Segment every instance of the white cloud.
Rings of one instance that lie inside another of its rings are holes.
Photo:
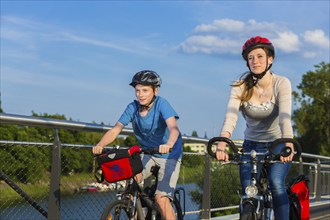
[[[196,32],[216,32],[223,31],[234,32],[238,32],[243,30],[245,25],[243,22],[226,18],[227,19],[214,20],[212,24],[206,24],[198,25],[195,29]]]
[[[329,49],[330,47],[330,42],[329,38],[326,37],[324,31],[317,29],[318,30],[309,31],[305,31],[303,35],[304,39],[307,43],[310,43],[321,48],[325,48]]]
[[[131,48],[121,46],[116,44],[109,41],[103,41],[96,39],[89,38],[81,36],[78,36],[71,33],[63,33],[59,36],[62,36],[62,40],[69,41],[77,42],[96,46],[109,48],[116,49],[122,51],[131,52],[135,52],[135,50]]]
[[[185,42],[180,45],[180,47],[184,52],[189,53],[195,53],[216,54],[222,54],[227,53],[236,54],[241,43],[239,40],[239,42],[231,39],[225,38],[220,38],[216,36],[212,35],[196,35],[188,38]]]
[[[244,31],[247,33],[253,33],[253,35],[257,35],[256,34],[259,33],[258,35],[269,35],[270,33],[274,33],[274,30],[281,31],[285,31],[286,29],[286,27],[277,23],[271,22],[257,22],[257,21],[253,19],[249,19],[251,20],[248,20],[246,27]]]
[[[195,32],[182,43],[180,44],[180,48],[183,52],[188,53],[222,54],[239,54],[244,43],[244,41],[252,36],[260,35],[269,37],[276,40],[278,43],[279,48],[285,52],[292,52],[298,50],[299,40],[295,34],[287,31],[286,27],[277,23],[263,22],[258,22],[253,19],[250,20],[245,23],[241,21],[226,18],[224,19],[215,20],[210,24],[205,24],[199,25],[195,28]],[[288,46],[284,45],[289,41],[290,45]],[[288,38],[286,42],[283,41]]]
[[[48,25],[44,25],[41,23],[36,22],[28,19],[20,18],[22,17],[12,16],[1,16],[2,24],[13,25],[11,26],[22,27],[24,28],[37,30],[46,29],[50,27]]]
[[[42,88],[47,88],[47,90],[66,91],[76,90],[76,91],[83,90],[87,90],[95,92],[101,92],[107,94],[119,94],[120,88],[116,88],[113,86],[107,86],[110,84],[107,81],[94,83],[91,79],[85,79],[81,78],[78,80],[73,77],[71,78],[67,75],[63,76],[59,76],[55,74],[51,75],[43,73],[44,69],[39,72],[32,72],[16,68],[4,67],[2,73],[1,79],[4,84],[11,84],[17,86],[25,87]],[[98,85],[96,86],[90,86],[92,85]]]
[[[317,53],[312,51],[306,51],[308,52],[304,52],[303,55],[305,58],[313,58],[317,56]]]
[[[291,32],[280,32],[279,34],[278,32],[278,37],[271,40],[274,44],[275,48],[277,48],[287,53],[289,53],[299,51],[299,38],[295,33]]]
[[[226,18],[224,19],[215,20],[210,24],[204,24],[196,26],[194,34],[188,37],[184,42],[180,44],[180,48],[183,52],[188,53],[222,54],[226,53],[231,54],[239,54],[242,46],[246,40],[253,36],[259,35],[260,36],[264,36],[270,39],[274,44],[277,50],[279,50],[285,53],[292,53],[300,50],[300,44],[298,35],[290,30],[283,24],[274,22],[258,22],[254,19],[250,19],[245,23],[241,21]]]
[[[155,52],[155,49],[151,47],[142,40],[132,39],[111,39],[101,40],[96,37],[95,38],[91,37],[81,34],[76,33],[71,30],[69,31],[62,28],[39,22],[19,17],[11,16],[4,16],[0,18],[2,23],[1,28],[1,38],[15,43],[21,45],[30,50],[36,50],[41,47],[41,43],[51,43],[63,41],[95,46],[96,47],[110,48],[111,49],[132,53],[145,54],[150,54],[151,52]],[[95,35],[97,36],[97,32]]]

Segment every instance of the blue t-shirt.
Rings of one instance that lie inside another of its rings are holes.
[[[154,103],[148,112],[147,115],[142,117],[139,110],[139,103],[136,101],[130,103],[126,108],[118,121],[125,126],[132,122],[133,131],[138,141],[142,146],[144,148],[154,148],[158,147],[162,144],[167,143],[169,136],[169,130],[167,127],[166,120],[171,117],[180,118],[167,100],[161,97],[156,96]],[[164,158],[174,159],[178,159],[182,157],[182,137],[179,132],[179,136],[170,153],[168,154],[156,154],[153,156]]]

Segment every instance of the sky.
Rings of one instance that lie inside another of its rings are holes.
[[[328,0],[322,1],[246,1],[93,1],[14,1],[1,0],[1,85],[1,107],[5,113],[30,116],[34,112],[40,114],[61,114],[74,121],[103,123],[107,125],[114,125],[128,104],[135,99],[134,89],[129,86],[132,76],[140,70],[149,69],[156,71],[161,77],[163,83],[158,94],[168,100],[180,117],[178,123],[181,133],[190,136],[194,130],[201,138],[206,134],[208,138],[218,136],[223,122],[230,90],[230,84],[248,70],[241,56],[241,50],[245,41],[251,37],[259,35],[269,38],[275,46],[276,55],[272,71],[291,80],[293,91],[299,91],[297,87],[306,72],[315,70],[315,66],[321,62],[329,62],[330,41],[329,36],[330,5]],[[232,138],[243,139],[245,120],[240,116]],[[295,102],[292,110],[299,107]]]

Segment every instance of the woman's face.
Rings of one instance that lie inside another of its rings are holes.
[[[249,64],[250,69],[253,73],[258,74],[262,73],[267,67],[272,63],[273,59],[272,57],[266,56],[266,53],[264,49],[260,48],[256,48],[250,52],[249,53],[247,57],[248,61],[248,66]],[[267,61],[268,58],[268,63]],[[267,66],[265,65],[269,65]]]
[[[158,93],[158,88],[153,89],[153,87],[151,86],[149,86],[138,84],[135,87],[135,93],[136,97],[141,105],[147,105],[151,102],[153,97]]]

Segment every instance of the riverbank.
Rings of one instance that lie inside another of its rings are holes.
[[[61,186],[60,184],[61,195],[70,195],[75,193],[81,188],[85,186],[96,182],[95,177],[90,173],[82,173],[66,176],[61,176]],[[34,184],[28,183],[27,184],[15,181],[15,184],[33,199],[38,200],[47,199],[48,197],[50,186],[50,181],[49,183],[50,178],[46,179],[40,180]],[[18,202],[24,199],[4,181],[0,181],[0,192],[1,196],[0,199],[0,203],[4,205],[1,206],[9,206]]]

